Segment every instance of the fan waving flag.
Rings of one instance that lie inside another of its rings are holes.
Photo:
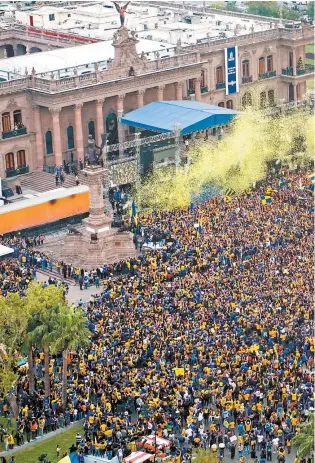
[[[134,222],[137,226],[138,217],[137,219],[137,211],[135,202],[133,199],[132,204],[131,210],[132,212],[132,217],[134,221]]]
[[[263,204],[268,204],[272,203],[272,199],[271,196],[261,196],[262,205]]]
[[[285,185],[285,180],[282,176],[279,181],[279,184],[278,184],[280,188],[284,187]]]
[[[68,455],[62,458],[58,463],[79,463],[79,460],[76,452],[73,452]]]
[[[231,188],[227,188],[224,193],[224,202],[229,202],[235,194],[235,191]]]

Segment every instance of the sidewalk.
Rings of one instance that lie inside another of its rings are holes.
[[[5,451],[0,453],[0,457],[8,457],[16,453],[26,449],[46,440],[53,438],[69,430],[80,423],[83,424],[84,420],[85,419],[80,419],[82,420],[79,420],[74,423],[72,423],[68,426],[49,433],[44,435],[45,436],[40,436],[28,443],[28,442],[20,446],[16,446],[11,450]]]
[[[98,288],[95,287],[95,285],[91,286],[86,289],[80,290],[80,289],[79,285],[69,285],[69,291],[66,297],[69,303],[69,304],[76,303],[81,299],[85,302],[89,301],[91,295],[100,294],[103,292],[103,285],[102,285]],[[37,272],[37,281],[41,281],[46,282],[48,281],[48,275],[43,273],[39,270]],[[59,280],[62,280],[61,276]]]

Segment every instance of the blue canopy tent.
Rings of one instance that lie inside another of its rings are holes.
[[[185,135],[214,127],[227,124],[240,112],[216,106],[194,101],[182,100],[184,101],[156,101],[131,112],[122,117],[121,122],[126,125],[144,129],[156,132],[170,132],[174,130],[175,124],[179,124],[181,131],[181,135]]]

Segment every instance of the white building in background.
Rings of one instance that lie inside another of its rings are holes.
[[[86,6],[74,4],[36,8],[21,9],[16,13],[20,22],[5,17],[0,26],[0,177],[12,177],[29,171],[57,165],[72,157],[76,160],[83,159],[89,134],[100,144],[101,132],[111,133],[111,144],[128,139],[133,134],[119,122],[122,115],[153,101],[190,99],[231,109],[240,109],[250,105],[261,108],[287,103],[295,105],[306,97],[307,81],[314,80],[314,66],[308,62],[306,46],[314,42],[314,28],[309,26],[291,30],[279,26],[279,19],[265,18],[238,13],[234,14],[195,7],[183,8],[183,3],[169,7],[170,2],[160,2],[151,7],[143,2],[131,3],[128,13],[128,30],[122,29],[120,34],[116,34],[119,18],[111,5],[95,2]],[[235,90],[229,92],[229,64],[231,52],[235,55],[234,78]],[[38,21],[49,22],[47,29],[28,24],[32,15]]]

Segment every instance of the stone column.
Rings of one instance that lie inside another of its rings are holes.
[[[125,94],[122,94],[117,96],[117,109],[118,129],[118,137],[119,143],[124,143],[125,141],[125,131],[124,126],[121,122],[121,119],[123,115],[124,110],[123,106],[124,102]],[[121,147],[119,150],[119,156],[122,156],[124,151]]]
[[[159,101],[163,101],[164,97],[164,93],[165,85],[161,85],[157,87],[157,100]]]
[[[103,104],[105,100],[104,99],[100,99],[96,101],[96,144],[100,146],[102,141],[101,136],[104,131],[103,111]]]
[[[201,94],[201,79],[200,77],[195,80],[195,100],[198,101],[202,101]]]
[[[8,58],[7,57],[7,52],[6,45],[4,45],[4,51],[3,49],[4,59]]]
[[[84,220],[85,224],[89,227],[88,230],[90,232],[98,232],[97,227],[103,227],[107,220],[104,211],[104,203],[102,191],[102,185],[104,174],[104,169],[99,166],[92,166],[90,167],[86,167],[83,171],[86,175],[86,177],[89,189],[89,217]]]
[[[183,98],[183,91],[182,86],[183,88],[183,83],[181,82],[179,82],[175,84],[176,90],[176,100],[182,100]]]
[[[182,92],[183,98],[187,98],[188,94],[188,82],[189,81],[185,80],[183,82],[182,88]]]
[[[36,164],[37,168],[41,168],[44,164],[44,146],[43,141],[41,124],[40,107],[38,106],[33,106],[34,120],[35,131],[36,143],[36,156],[37,154]]]
[[[294,106],[297,106],[297,84],[295,83],[293,83],[294,99]]]
[[[143,107],[144,103],[144,96],[145,90],[139,90],[137,93],[137,104],[138,108],[139,108]]]
[[[53,149],[55,157],[55,165],[59,167],[60,166],[62,165],[62,152],[61,141],[60,120],[59,116],[60,114],[61,108],[56,108],[52,109],[49,110],[52,114],[53,136]]]
[[[29,54],[30,53],[30,49],[28,45],[26,47],[26,54]]]
[[[252,50],[252,57],[250,61],[250,65],[252,72],[252,81],[255,82],[258,78],[258,67],[259,65],[258,60],[255,55],[256,55],[256,49]]]
[[[77,155],[77,159],[80,160],[80,159],[84,160],[84,147],[83,138],[82,121],[82,117],[81,115],[83,103],[80,103],[75,105],[75,110],[74,108],[75,116],[75,146]]]
[[[293,76],[296,76],[296,70],[297,64],[296,55],[296,51],[294,47],[292,50],[292,56],[293,60],[292,58],[293,70]]]

